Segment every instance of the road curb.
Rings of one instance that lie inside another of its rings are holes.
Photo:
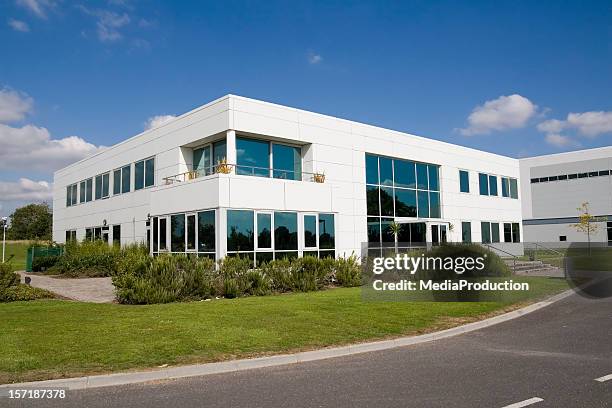
[[[45,389],[54,388],[62,388],[72,390],[76,390],[141,383],[153,381],[159,381],[239,371],[313,361],[346,356],[407,346],[439,340],[474,331],[517,318],[545,307],[573,294],[574,290],[568,290],[540,302],[501,315],[432,333],[420,335],[317,350],[249,359],[234,360],[230,361],[172,367],[152,371],[130,372],[62,379],[0,385],[0,389],[31,388]]]

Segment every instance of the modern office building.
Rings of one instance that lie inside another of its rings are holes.
[[[54,240],[98,238],[117,243],[148,242],[153,253],[193,253],[219,258],[238,253],[248,254],[259,262],[274,258],[311,254],[319,256],[345,256],[360,252],[364,242],[376,245],[395,241],[388,225],[394,221],[402,226],[398,241],[412,243],[449,241],[502,242],[521,252],[522,224],[518,160],[469,148],[355,122],[237,96],[227,95],[183,115],[157,128],[149,130],[56,172],[54,179]]]
[[[585,202],[589,203],[590,213],[599,219],[597,230],[591,237],[591,241],[607,244],[612,241],[612,222],[606,222],[608,218],[612,221],[612,147],[599,148],[556,154],[521,159],[520,163],[524,234],[525,241],[553,244],[559,246],[573,242],[587,242],[587,235],[571,225],[578,223],[580,212],[578,208]]]

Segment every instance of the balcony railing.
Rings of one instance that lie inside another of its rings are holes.
[[[198,178],[215,174],[230,174],[245,175],[257,177],[281,179],[321,183],[325,182],[325,175],[322,173],[314,173],[302,171],[297,172],[292,170],[268,168],[263,167],[239,165],[234,164],[220,163],[220,164],[202,169],[198,169],[163,178],[165,186],[166,185],[193,180]]]

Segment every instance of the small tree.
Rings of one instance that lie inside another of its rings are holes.
[[[584,202],[576,210],[580,212],[579,219],[579,223],[570,225],[577,231],[587,234],[588,253],[591,254],[591,235],[597,233],[600,228],[600,222],[606,221],[606,219],[602,217],[598,217],[594,216],[590,213],[589,206],[589,202]]]
[[[402,226],[394,221],[389,225],[389,230],[393,233],[394,237],[394,246],[395,252],[397,255],[398,251],[398,236],[401,230]]]

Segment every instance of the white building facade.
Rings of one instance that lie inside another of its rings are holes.
[[[480,242],[505,244],[515,252],[521,252],[522,233],[521,190],[519,160],[377,127],[237,96],[227,95],[183,115],[159,127],[142,133],[55,173],[53,240],[99,238],[124,245],[136,242],[147,242],[153,253],[190,253],[218,258],[239,253],[260,262],[275,258],[314,255],[321,257],[359,255],[364,244],[383,245],[395,241],[389,227],[393,221],[401,225],[399,242]]]
[[[606,220],[612,220],[612,147],[599,148],[520,159],[524,231],[525,241],[552,244],[556,246],[563,246],[573,242],[587,242],[587,235],[573,227],[578,222],[582,203],[588,202],[590,214],[598,217],[597,230],[591,237],[591,241],[607,245],[612,242],[612,223]]]

